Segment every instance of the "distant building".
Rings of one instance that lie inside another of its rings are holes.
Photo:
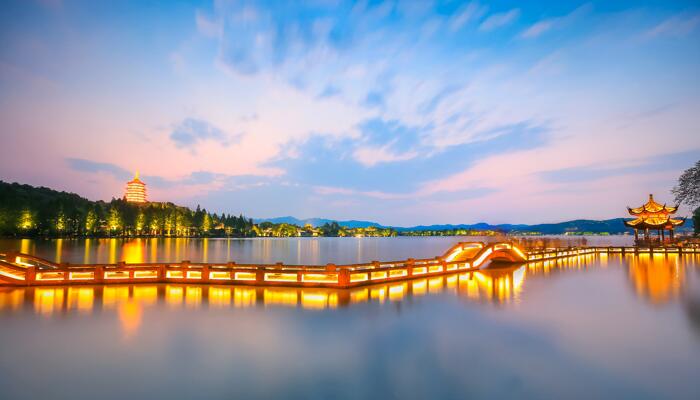
[[[134,203],[146,203],[147,199],[146,184],[139,179],[139,175],[138,171],[137,171],[133,180],[128,182],[127,183],[124,198],[127,202]]]
[[[674,237],[674,229],[683,225],[686,219],[676,219],[671,217],[678,211],[678,206],[672,206],[662,205],[654,201],[653,195],[650,193],[648,202],[641,206],[636,208],[628,208],[628,213],[636,218],[633,220],[624,222],[626,226],[634,229],[635,241],[639,241],[638,231],[643,231],[645,242],[650,242],[650,231],[658,231],[658,239],[662,244],[665,240],[665,231],[669,231],[670,240],[673,241]]]

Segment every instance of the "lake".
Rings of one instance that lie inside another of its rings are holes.
[[[477,272],[343,290],[181,285],[82,286],[27,288],[0,288],[0,385],[3,399],[69,398],[78,399],[171,398],[251,399],[266,398],[319,399],[395,398],[404,399],[524,398],[529,399],[569,398],[700,399],[700,255],[609,255],[599,254],[524,265],[494,265]],[[343,263],[439,256],[454,243],[476,238],[399,238],[206,239],[70,240],[57,241],[1,240],[0,250],[21,250],[60,262],[234,261],[255,263],[280,262],[303,264]],[[556,244],[629,245],[630,237],[557,238],[525,238],[526,245]]]

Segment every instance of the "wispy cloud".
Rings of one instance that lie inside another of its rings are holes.
[[[203,120],[194,118],[186,118],[175,126],[169,137],[177,147],[190,149],[194,152],[194,146],[200,142],[210,140],[218,142],[222,145],[227,146],[240,140],[241,134],[230,136],[225,133],[220,129]]]
[[[535,38],[548,31],[554,26],[555,22],[552,20],[544,20],[536,23],[532,25],[524,31],[522,32],[521,37],[526,38]]]
[[[688,35],[696,29],[700,24],[700,14],[684,14],[671,17],[661,22],[646,32],[645,37],[652,38],[665,36],[672,37],[683,37]]]
[[[73,170],[81,172],[94,173],[106,173],[122,180],[128,180],[133,173],[121,167],[110,163],[98,162],[85,159],[75,158],[66,158],[65,160],[69,167]]]
[[[479,26],[479,30],[484,31],[491,31],[509,24],[516,20],[520,14],[520,9],[513,9],[506,12],[493,14],[486,18]]]
[[[468,23],[479,19],[486,13],[487,7],[481,6],[478,2],[474,1],[464,5],[451,17],[449,22],[449,26],[452,31],[457,31],[461,29]]]
[[[581,17],[589,13],[594,9],[591,3],[587,3],[573,10],[573,11],[563,16],[544,19],[536,22],[520,33],[520,37],[524,39],[531,39],[536,38],[553,29],[560,28],[569,24]]]
[[[151,186],[159,188],[171,188],[181,186],[210,184],[216,181],[221,181],[226,180],[232,182],[240,177],[204,171],[195,171],[186,176],[174,178],[167,178],[155,175],[145,174],[141,175],[141,179]],[[93,174],[98,173],[105,173],[112,176],[117,179],[125,182],[134,176],[135,171],[131,171],[112,163],[99,162],[86,159],[76,158],[66,158],[65,160],[71,170],[80,172]]]
[[[696,160],[700,159],[700,149],[696,149],[677,153],[667,154],[658,156],[648,159],[639,159],[620,165],[588,165],[541,172],[539,175],[544,179],[550,182],[557,183],[577,183],[609,178],[623,175],[646,174],[672,170],[681,170],[690,167]]]

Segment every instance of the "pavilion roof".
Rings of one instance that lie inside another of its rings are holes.
[[[673,214],[678,210],[678,206],[668,206],[665,204],[662,205],[656,202],[653,197],[653,194],[650,194],[648,202],[641,206],[636,208],[632,208],[628,207],[628,210],[631,215],[650,214],[662,213],[666,214]]]
[[[685,219],[674,219],[667,215],[663,216],[638,217],[634,220],[628,221],[624,221],[624,224],[629,227],[636,229],[670,229],[684,225]]]

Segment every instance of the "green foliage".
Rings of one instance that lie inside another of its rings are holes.
[[[258,236],[281,237],[314,236],[334,236],[385,237],[398,235],[394,229],[373,227],[361,228],[350,228],[341,226],[335,221],[316,228],[310,225],[302,227],[287,223],[275,224],[265,221],[256,226],[252,220],[243,216],[210,214],[199,206],[194,210],[169,203],[155,203],[139,204],[129,203],[122,199],[113,199],[109,202],[99,201],[94,202],[74,194],[14,183],[10,184],[0,181],[0,236],[63,236],[67,237],[88,236],[206,236],[251,237]]]
[[[94,202],[70,193],[60,192],[45,188],[0,181],[0,236],[133,236],[138,235],[161,236],[199,236],[213,234],[221,236],[254,236],[253,221],[242,217],[212,215],[199,208],[195,211],[169,203],[150,203],[143,205],[128,203],[121,199],[113,199],[109,202],[100,201]]]

